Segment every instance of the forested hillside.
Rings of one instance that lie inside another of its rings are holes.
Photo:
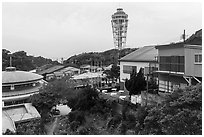
[[[45,58],[40,56],[36,57],[28,55],[27,54],[25,51],[19,51],[12,54],[12,66],[16,67],[17,71],[18,70],[28,71],[37,68],[35,67],[39,67],[46,64],[60,64],[56,61],[53,61],[50,59]],[[9,66],[10,62],[9,59],[10,61],[10,54],[9,56],[10,51],[5,49],[2,49],[2,70],[6,70],[4,69]]]
[[[84,53],[72,56],[66,60],[65,61],[64,63],[66,64],[69,63],[74,63],[80,66],[81,65],[85,64],[94,65],[101,65],[106,66],[111,64],[115,62],[117,58],[118,50],[116,49],[110,49],[112,50],[108,50],[103,52],[94,52]],[[126,49],[122,49],[119,54],[120,56],[120,58],[136,50],[136,48],[124,48]]]
[[[69,63],[73,63],[79,66],[84,64],[97,65],[101,65],[106,66],[111,64],[115,62],[117,57],[118,51],[117,49],[112,49],[102,52],[94,52],[84,53],[77,55],[72,56],[66,60],[64,61],[64,65],[68,64]],[[49,64],[55,65],[60,64],[56,61],[53,61],[50,59],[45,58],[41,56],[36,57],[29,55],[24,51],[18,51],[12,54],[12,66],[16,67],[17,71],[18,70],[28,71],[44,65]],[[10,54],[9,56],[10,51],[6,49],[2,49],[2,70],[6,70],[4,69],[9,66]],[[121,50],[119,55],[122,57],[126,55],[135,50],[137,49],[135,48],[128,48]]]

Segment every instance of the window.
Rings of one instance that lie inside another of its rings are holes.
[[[124,65],[123,68],[123,73],[131,74],[133,71],[137,72],[137,67],[135,66],[130,66]]]
[[[195,54],[195,63],[198,64],[202,63],[202,54]]]
[[[167,71],[180,72],[184,72],[184,65],[185,59],[184,61],[184,56],[160,56],[159,61],[159,66],[161,71]]]

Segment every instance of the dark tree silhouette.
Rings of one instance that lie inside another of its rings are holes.
[[[125,86],[128,91],[129,91],[129,95],[131,96],[132,95],[136,95],[141,94],[141,91],[146,89],[146,83],[143,72],[143,71],[142,67],[139,72],[138,71],[138,75],[135,71],[132,72],[129,80],[126,79]]]

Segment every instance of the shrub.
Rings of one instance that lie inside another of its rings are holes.
[[[116,115],[110,119],[107,124],[107,127],[108,129],[112,127],[114,128],[118,126],[121,122],[122,120],[122,116],[120,115]]]
[[[84,123],[85,123],[85,116],[83,111],[80,111],[76,110],[74,111],[73,111],[68,114],[69,120],[70,122],[77,121],[81,124],[80,125]]]
[[[77,131],[78,134],[81,135],[88,135],[89,133],[89,129],[88,128],[83,126],[84,127],[80,127]]]
[[[70,123],[70,128],[72,131],[76,131],[79,126],[80,126],[80,122],[78,121],[74,121]]]

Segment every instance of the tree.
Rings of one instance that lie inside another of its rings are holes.
[[[197,85],[192,87],[188,87],[184,90],[179,89],[181,90],[174,91],[163,104],[149,108],[148,113],[144,121],[144,127],[142,131],[140,132],[143,134],[155,134],[176,135],[198,135],[202,134],[202,88],[201,83]]]
[[[96,102],[99,100],[98,93],[96,90],[89,87],[82,89],[76,93],[78,94],[73,98],[71,99],[73,100],[68,100],[68,104],[70,108],[71,106],[72,110],[81,110],[83,110],[81,111],[90,110],[95,104],[96,106]],[[70,103],[71,101],[72,102],[71,104],[73,105],[70,105]]]
[[[48,83],[49,84],[40,89],[39,94],[35,94],[29,98],[32,104],[39,112],[41,116],[41,127],[43,128],[45,123],[50,122],[53,118],[50,111],[55,106],[61,102],[59,101],[67,100],[76,94],[74,91],[74,87],[73,89],[74,84],[71,80],[67,80],[63,79],[62,80],[58,80]]]
[[[126,88],[129,92],[130,96],[132,95],[136,95],[140,94],[142,90],[145,90],[146,86],[146,82],[144,76],[142,68],[141,68],[138,74],[134,71],[132,72],[129,80],[126,80],[125,85]]]
[[[107,75],[107,78],[114,80],[114,79],[118,79],[120,75],[120,67],[115,64],[113,64],[110,70],[107,70],[103,72]]]
[[[30,56],[29,57],[25,51],[16,51],[18,52],[14,52],[11,56],[12,56],[12,66],[16,67],[17,71],[18,70],[28,71],[37,68],[35,67],[39,67],[45,64],[57,64],[55,65],[59,64],[58,62],[54,61],[50,60],[52,59],[47,59],[40,56],[38,57]],[[4,69],[9,66],[10,60],[10,56],[9,53],[11,52],[5,49],[2,49],[2,70],[6,70]]]

